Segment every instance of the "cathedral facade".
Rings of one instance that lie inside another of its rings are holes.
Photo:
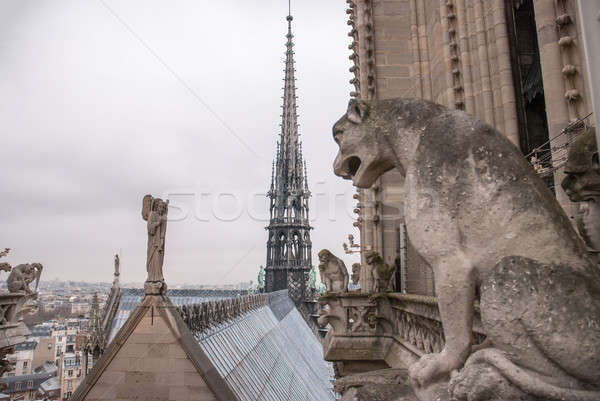
[[[588,91],[590,76],[586,66],[577,2],[572,0],[347,0],[351,42],[350,46],[352,97],[369,100],[411,97],[426,99],[454,109],[460,109],[495,127],[517,146],[545,180],[569,216],[575,215],[575,208],[558,184],[562,180],[568,145],[591,123],[592,102]],[[372,188],[357,191],[357,220],[354,225],[359,229],[363,269],[365,252],[373,250],[381,254],[387,263],[397,265],[396,291],[434,295],[433,273],[413,249],[403,224],[403,180],[398,172],[390,171],[382,176]],[[370,288],[369,282],[360,284]]]

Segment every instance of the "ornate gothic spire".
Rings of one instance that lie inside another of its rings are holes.
[[[99,306],[99,302],[97,292],[95,292],[93,298],[90,312],[89,325],[88,350],[93,356],[95,360],[104,352],[105,345],[105,338],[102,326],[102,313]]]
[[[287,34],[285,68],[281,131],[278,146],[276,166],[275,190],[285,192],[295,192],[302,190],[303,176],[303,164],[299,141],[296,95],[294,59],[292,25],[293,16],[289,15],[286,18],[288,25],[288,29]]]
[[[288,27],[286,44],[281,131],[277,145],[276,157],[269,190],[267,195],[270,199],[270,222],[268,226],[269,238],[267,242],[266,291],[270,292],[288,288],[291,298],[297,301],[307,298],[308,284],[308,273],[311,267],[311,252],[310,229],[308,211],[308,199],[310,195],[305,176],[305,164],[303,160],[301,144],[299,139],[297,110],[292,25],[293,18],[290,12],[286,18]]]

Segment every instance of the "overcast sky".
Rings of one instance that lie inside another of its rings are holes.
[[[6,261],[12,264],[40,261],[45,268],[42,279],[111,281],[114,253],[121,253],[122,280],[141,282],[145,279],[146,226],[140,215],[142,196],[147,193],[172,199],[167,234],[164,273],[168,284],[236,283],[256,278],[258,267],[265,262],[267,204],[263,194],[268,189],[280,120],[287,9],[287,0],[0,0],[0,92],[1,172],[0,246],[14,249]],[[331,136],[331,126],[345,110],[350,93],[349,52],[344,0],[297,0],[292,3],[300,129],[311,192],[313,263],[317,265],[316,252],[325,247],[342,257],[342,243],[352,230],[352,184],[333,175],[331,166],[337,150]]]

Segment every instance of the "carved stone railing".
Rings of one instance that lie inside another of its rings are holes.
[[[252,310],[265,306],[267,302],[267,298],[266,294],[259,294],[247,296],[220,300],[196,304],[183,305],[176,307],[184,321],[193,334],[197,336],[201,335],[206,332],[242,315]]]
[[[23,292],[9,293],[11,292],[0,292],[0,376],[13,368],[6,358],[7,354],[12,353],[15,345],[25,342],[30,332],[23,320],[23,316],[28,309],[27,304],[35,298],[35,294],[27,294]]]
[[[366,294],[349,292],[340,294],[325,293],[319,300],[321,307],[319,322],[322,326],[328,325],[329,330],[323,342],[325,359],[331,361],[360,361],[382,362],[392,367],[405,366],[419,357],[428,353],[439,352],[443,349],[445,341],[436,298],[398,293],[374,294]],[[481,343],[486,337],[482,330],[477,306],[473,327],[473,344]]]

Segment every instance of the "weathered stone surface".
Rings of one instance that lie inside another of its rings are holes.
[[[590,251],[600,259],[600,168],[594,128],[590,127],[570,145],[567,162],[564,170],[565,176],[561,185],[571,201],[579,204],[576,223],[579,231]]]
[[[150,307],[137,324],[133,331],[126,340],[122,347],[101,373],[97,381],[85,396],[86,400],[154,400],[158,401],[193,400],[213,400],[217,399],[183,349],[181,342],[156,306],[153,311]]]
[[[336,381],[334,390],[342,394],[342,401],[413,401],[416,397],[412,390],[408,381],[408,375],[406,369],[386,369],[373,371],[366,373],[351,375],[343,378]]]
[[[529,395],[542,396],[550,400],[600,400],[600,303],[600,272],[588,256],[584,246],[557,202],[522,155],[504,135],[465,113],[421,100],[392,99],[384,101],[351,101],[346,114],[334,125],[333,132],[340,149],[334,164],[336,174],[352,180],[357,187],[368,188],[386,171],[396,168],[405,176],[405,216],[407,230],[416,249],[433,268],[439,307],[445,338],[445,346],[441,352],[424,356],[409,369],[413,385],[420,390],[448,382],[451,372],[469,364],[479,362],[498,368],[511,385]],[[485,331],[491,338],[491,347],[470,355],[475,291],[481,281],[481,312]],[[500,277],[513,275],[515,281],[504,280],[506,287],[499,287]],[[492,388],[497,384],[490,379],[480,385]],[[522,308],[515,311],[506,305],[511,301]],[[502,333],[489,332],[502,325]],[[577,302],[573,302],[571,292],[577,296]]]

